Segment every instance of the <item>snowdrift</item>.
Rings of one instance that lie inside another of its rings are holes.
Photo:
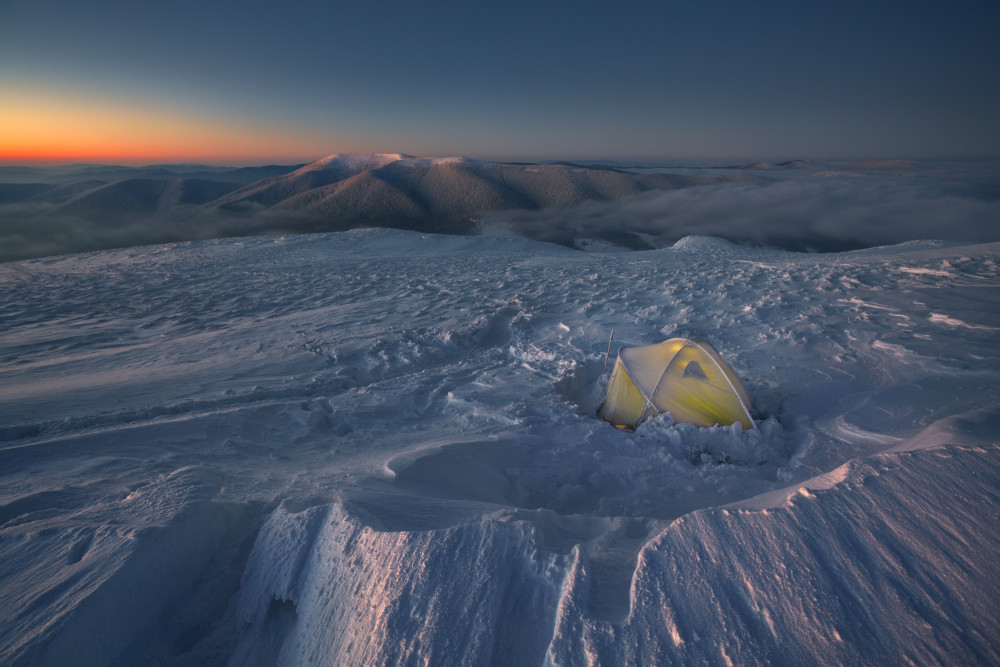
[[[998,662],[1000,626],[993,609],[1000,592],[997,508],[1000,504],[998,246],[920,242],[819,256],[741,247],[715,239],[689,237],[674,248],[638,253],[586,253],[516,238],[444,237],[383,229],[337,234],[195,242],[1,264],[0,278],[0,662],[7,664],[482,664]],[[610,328],[618,345],[640,346],[675,337],[709,340],[755,397],[755,428],[697,427],[657,415],[630,432],[616,429],[596,416],[608,380],[601,375]]]

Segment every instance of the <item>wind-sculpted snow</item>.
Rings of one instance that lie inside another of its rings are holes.
[[[873,457],[845,465],[836,488],[813,493],[805,487],[788,495],[787,505],[773,510],[722,509],[696,513],[675,522],[641,550],[631,587],[631,613],[618,624],[587,622],[578,613],[586,594],[587,562],[574,563],[548,656],[558,664],[691,664],[856,664],[886,661],[919,664],[992,664],[1000,658],[996,640],[1000,626],[992,605],[1000,589],[995,522],[1000,492],[997,446]]]
[[[435,531],[387,532],[364,527],[338,506],[313,508],[292,514],[282,505],[271,516],[259,534],[238,599],[230,611],[244,629],[232,662],[249,665],[326,663],[342,665],[403,664],[416,661],[462,664],[540,664],[551,637],[552,616],[558,597],[558,579],[564,557],[534,549],[530,525],[489,520]]]
[[[1000,587],[996,526],[1000,469],[998,246],[923,242],[825,256],[746,248],[716,238],[688,237],[671,248],[645,252],[587,253],[516,238],[434,236],[386,229],[343,233],[185,243],[7,263],[0,268],[0,661],[6,664],[535,664],[996,662],[1000,631],[991,609]],[[682,336],[709,340],[744,380],[754,400],[755,428],[698,428],[657,416],[630,434],[595,418],[607,378],[602,372],[612,328],[612,350]]]

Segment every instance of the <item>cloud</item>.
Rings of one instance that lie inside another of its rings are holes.
[[[919,239],[983,242],[1000,240],[1000,192],[994,171],[991,178],[978,171],[959,179],[940,174],[831,174],[797,172],[794,176],[764,183],[738,182],[648,193],[612,202],[589,202],[571,208],[534,211],[494,212],[483,217],[483,226],[487,231],[499,224],[519,235],[573,246],[583,239],[599,239],[633,247],[662,247],[688,235],[717,236],[736,242],[802,250],[831,251],[890,244]]]

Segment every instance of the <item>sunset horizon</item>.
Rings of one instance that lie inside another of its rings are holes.
[[[231,157],[185,153],[144,156],[123,154],[117,156],[100,153],[32,153],[0,155],[0,167],[57,168],[84,166],[119,166],[133,168],[202,166],[212,168],[236,168],[247,167],[304,165],[336,155],[400,154],[416,158],[462,158],[484,162],[545,164],[559,162],[646,168],[724,168],[745,166],[755,163],[778,164],[795,161],[836,164],[863,162],[886,162],[901,161],[930,164],[952,162],[967,162],[972,163],[1000,161],[1000,155],[885,155],[881,154],[809,155],[792,154],[775,156],[741,155],[715,158],[697,157],[674,157],[583,155],[483,155],[453,153],[443,154],[416,154],[403,151],[327,150],[323,151],[287,155],[271,154],[259,157],[237,154]]]
[[[969,11],[918,4],[902,12],[887,6],[789,6],[765,12],[732,2],[718,7],[631,2],[618,8],[566,11],[557,6],[514,5],[503,12],[448,8],[317,6],[304,17],[263,3],[252,8],[224,2],[205,7],[186,0],[150,14],[110,4],[91,7],[60,0],[45,3],[13,2],[0,8],[0,162],[48,164],[72,162],[250,164],[303,162],[333,153],[384,152],[506,160],[613,160],[707,165],[749,160],[900,158],[904,159],[1000,158],[995,118],[1000,116],[1000,91],[983,83],[1000,77],[1000,48],[992,35],[1000,9],[971,4]]]

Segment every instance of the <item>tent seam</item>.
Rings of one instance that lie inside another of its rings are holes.
[[[667,372],[679,354],[688,346],[692,345],[692,341],[686,341],[673,355],[664,367],[660,376],[654,386],[652,392],[655,395]],[[659,409],[654,406],[653,406],[659,414]],[[650,403],[652,405],[651,400]]]
[[[697,347],[708,356],[725,379],[730,389],[736,397],[740,405],[750,424],[752,429],[756,429],[756,425],[750,414],[748,409],[744,402],[740,393],[736,389],[732,382],[714,357],[697,341],[691,341],[688,343]]]
[[[643,397],[647,407],[652,407],[656,414],[660,414],[660,411],[653,402],[629,371],[627,366],[621,358],[621,354],[619,353],[616,363],[621,363],[622,368],[632,383],[639,391]],[[654,387],[654,394],[655,392],[655,385]]]

